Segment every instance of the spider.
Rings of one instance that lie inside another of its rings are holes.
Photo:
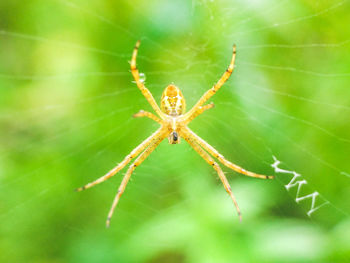
[[[191,130],[187,126],[191,121],[205,111],[214,107],[213,103],[202,105],[218,91],[231,75],[234,69],[236,50],[236,45],[233,46],[233,52],[230,64],[225,72],[214,86],[206,92],[188,112],[185,112],[186,102],[179,88],[172,84],[168,85],[162,94],[160,108],[149,90],[145,87],[144,82],[140,79],[140,75],[136,65],[136,58],[141,41],[137,41],[132,54],[131,64],[131,72],[138,87],[158,116],[142,110],[132,116],[135,117],[147,117],[160,124],[161,127],[134,149],[124,159],[124,160],[106,174],[96,180],[81,187],[75,190],[81,191],[92,187],[112,177],[127,165],[132,159],[137,158],[129,167],[121,183],[110,210],[107,219],[106,226],[109,227],[111,218],[120,198],[124,191],[133,171],[150,155],[161,142],[161,141],[167,137],[170,144],[176,144],[180,143],[180,138],[182,138],[210,165],[214,168],[217,173],[227,192],[230,196],[236,208],[240,220],[242,219],[240,210],[227,179],[218,163],[213,160],[215,158],[224,165],[237,172],[247,176],[264,179],[273,179],[273,176],[261,175],[248,171],[229,161],[213,147],[197,135]]]

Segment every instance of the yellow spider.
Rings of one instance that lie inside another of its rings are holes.
[[[105,175],[90,183],[82,187],[77,189],[78,192],[94,186],[108,179],[114,175],[127,165],[133,158],[138,157],[129,167],[122,181],[108,215],[106,224],[109,228],[111,218],[114,210],[120,198],[124,191],[132,173],[136,167],[140,165],[155,149],[163,139],[168,138],[170,144],[175,144],[179,143],[181,137],[185,139],[203,159],[215,169],[226,190],[232,199],[241,221],[241,213],[228,181],[222,170],[212,157],[216,158],[224,165],[239,173],[249,176],[264,179],[272,179],[274,176],[261,175],[246,170],[228,161],[219,152],[188,128],[187,126],[193,119],[215,105],[212,103],[202,106],[207,100],[215,94],[228,79],[232,73],[234,69],[236,50],[236,45],[233,46],[233,53],[230,65],[226,71],[215,85],[205,93],[193,107],[191,110],[185,113],[185,100],[179,88],[172,84],[166,87],[161,98],[161,107],[158,106],[151,93],[140,79],[139,71],[136,66],[136,59],[140,41],[137,41],[136,45],[133,51],[131,63],[131,72],[138,87],[159,117],[149,112],[141,111],[134,115],[134,117],[147,117],[159,123],[161,127],[126,156],[123,161],[111,170]]]

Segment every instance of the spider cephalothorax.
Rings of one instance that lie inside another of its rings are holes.
[[[142,110],[134,115],[134,117],[147,117],[155,121],[160,124],[160,128],[138,146],[120,163],[105,175],[94,181],[76,190],[80,191],[89,188],[106,180],[114,175],[126,166],[132,159],[137,158],[129,167],[122,181],[107,218],[107,226],[109,226],[113,212],[135,168],[142,163],[159,144],[167,136],[170,144],[174,144],[179,143],[181,137],[186,140],[203,159],[215,169],[226,190],[233,201],[240,218],[241,214],[237,203],[227,179],[219,165],[214,159],[215,158],[224,165],[233,170],[247,176],[264,179],[272,179],[273,176],[260,175],[246,170],[230,162],[214,148],[193,132],[187,126],[191,121],[206,110],[213,108],[214,104],[203,104],[217,92],[230,76],[233,73],[236,50],[234,45],[231,62],[228,68],[216,84],[203,95],[190,111],[185,112],[185,100],[179,88],[172,84],[165,89],[162,95],[160,109],[149,90],[144,86],[144,82],[140,80],[139,72],[136,66],[136,58],[140,42],[138,41],[133,51],[131,63],[131,71],[137,85],[140,90],[159,117],[151,113]]]

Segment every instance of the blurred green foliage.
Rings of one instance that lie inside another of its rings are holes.
[[[227,0],[157,1],[87,1],[45,0],[21,1],[0,1],[0,262],[348,262],[350,257],[349,182],[350,165],[349,158],[350,61],[348,20],[350,7],[349,1],[231,1]],[[318,191],[329,203],[308,217],[310,199],[296,204],[295,188],[288,192],[284,186],[291,180],[292,175],[278,174],[275,181],[259,180],[242,176],[225,169],[243,214],[243,222],[239,223],[234,207],[213,170],[184,142],[174,146],[164,142],[135,172],[116,210],[109,230],[103,224],[122,177],[123,172],[97,187],[75,194],[74,189],[103,175],[157,128],[157,124],[147,119],[131,119],[132,113],[151,109],[132,81],[128,61],[137,38],[142,40],[138,61],[140,71],[145,73],[147,86],[158,101],[164,87],[173,82],[180,87],[190,107],[219,78],[228,65],[233,42],[238,46],[237,67],[229,82],[211,99],[217,106],[194,120],[190,127],[231,160],[247,169],[266,174],[272,174],[273,155],[282,161],[281,168],[300,173],[308,183],[309,192]]]

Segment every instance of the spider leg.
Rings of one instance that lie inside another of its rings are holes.
[[[140,77],[139,72],[136,66],[136,59],[138,51],[138,49],[140,45],[140,40],[138,40],[134,48],[130,65],[131,67],[131,72],[138,87],[142,93],[148,101],[157,114],[161,117],[165,116],[164,115],[161,111],[159,107],[156,102],[151,93],[145,86],[143,82],[143,81],[140,80]]]
[[[193,120],[195,118],[201,114],[205,111],[214,107],[215,106],[214,103],[212,103],[202,106],[200,106],[196,112],[191,116],[187,119],[186,120],[186,124],[187,124]]]
[[[125,157],[124,160],[111,170],[105,175],[92,182],[87,184],[84,186],[77,189],[75,190],[77,191],[81,191],[92,187],[100,183],[105,181],[114,175],[122,169],[134,158],[138,155],[148,146],[153,142],[158,140],[158,139],[162,137],[162,135],[164,131],[162,127],[159,129],[149,137],[145,140],[133,150],[132,150],[130,154]]]
[[[236,54],[236,47],[234,44],[233,48],[233,52],[230,64],[228,68],[215,85],[205,93],[193,107],[190,111],[186,113],[185,118],[190,118],[198,109],[201,105],[202,105],[218,91],[221,87],[228,79],[231,75],[234,69],[235,60]]]
[[[119,187],[111,208],[108,214],[107,220],[106,222],[106,226],[109,227],[111,218],[120,198],[124,191],[133,171],[135,170],[135,168],[141,164],[155,149],[166,136],[162,135],[164,136],[160,136],[155,139],[152,144],[149,145],[147,149],[142,152],[138,157],[129,167]]]
[[[223,164],[229,168],[237,172],[247,176],[263,179],[273,179],[274,177],[275,176],[270,176],[258,174],[248,171],[239,166],[232,163],[226,159],[213,147],[201,138],[191,130],[187,127],[185,127],[183,133],[184,131],[185,135],[191,138],[207,151],[213,156],[216,158]]]
[[[137,118],[142,117],[147,117],[159,123],[160,124],[162,124],[162,120],[158,118],[158,117],[153,114],[152,113],[141,110],[139,112],[133,115],[133,117]]]
[[[210,155],[206,152],[191,138],[185,135],[183,138],[187,141],[194,150],[209,164],[215,169],[218,174],[220,179],[224,185],[225,189],[230,196],[236,208],[240,220],[242,220],[242,218],[240,210],[237,202],[234,195],[233,194],[231,188],[227,179],[219,165],[213,160]]]

